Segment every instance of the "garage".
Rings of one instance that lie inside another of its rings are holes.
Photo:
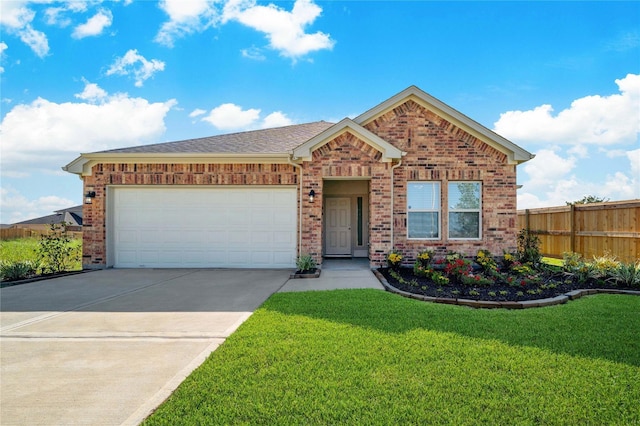
[[[116,268],[199,268],[204,267],[255,268],[290,268],[295,266],[296,250],[296,214],[297,204],[295,187],[179,187],[172,186],[128,187],[109,187],[109,198],[114,201],[109,207],[111,218],[108,231],[110,263]]]

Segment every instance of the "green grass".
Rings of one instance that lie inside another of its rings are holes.
[[[35,262],[37,258],[36,250],[38,249],[38,244],[40,240],[37,238],[21,238],[23,239],[5,240],[0,240],[0,261],[7,262],[31,261]],[[81,270],[82,268],[81,260],[73,263],[70,270]],[[75,239],[70,243],[80,247],[82,244],[82,239]]]
[[[345,424],[576,424],[640,424],[640,297],[616,295],[592,296],[558,306],[518,311],[504,310],[477,310],[456,306],[425,303],[374,290],[341,290],[328,292],[276,293],[195,371],[144,424],[268,424],[279,425],[312,424],[322,425]]]

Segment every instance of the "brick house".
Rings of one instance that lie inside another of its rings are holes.
[[[419,89],[413,85],[354,119],[346,118],[335,124],[322,121],[291,126],[83,154],[63,169],[81,176],[85,192],[83,262],[85,268],[131,267],[294,267],[297,255],[310,253],[319,263],[328,256],[368,257],[372,266],[381,266],[391,248],[402,251],[410,261],[420,249],[431,248],[442,254],[452,250],[471,255],[484,247],[497,254],[516,249],[516,165],[531,159],[533,155]]]

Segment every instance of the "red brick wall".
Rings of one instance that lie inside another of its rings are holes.
[[[516,165],[508,164],[506,155],[498,151],[412,101],[409,101],[366,124],[366,128],[407,153],[394,172],[393,232],[394,242],[391,241],[391,162],[381,162],[381,153],[349,133],[342,134],[314,151],[312,161],[303,163],[302,189],[303,197],[302,244],[301,251],[312,255],[320,264],[322,252],[322,220],[323,178],[361,178],[370,180],[370,261],[375,265],[384,265],[386,253],[394,247],[405,253],[407,260],[411,260],[420,249],[430,248],[442,253],[452,250],[473,255],[481,248],[487,248],[495,254],[501,254],[503,250],[516,250]],[[97,191],[92,205],[85,205],[83,263],[88,267],[104,267],[106,263],[105,193],[108,185],[298,185],[297,168],[286,164],[99,164],[93,167],[93,174],[84,178],[84,191]],[[406,183],[413,180],[435,180],[441,182],[442,207],[446,206],[446,191],[448,182],[459,180],[481,181],[482,185],[482,239],[477,241],[447,240],[447,211],[443,208],[441,240],[410,241],[406,239]],[[312,188],[317,194],[314,203],[309,202],[307,195]]]
[[[106,266],[106,243],[105,198],[107,186],[112,185],[281,185],[297,185],[299,173],[293,166],[286,164],[98,164],[92,168],[92,175],[84,177],[84,192],[91,190],[97,193],[91,205],[84,204],[83,213],[83,267],[88,268],[102,268]]]
[[[388,250],[390,239],[390,163],[381,162],[381,153],[350,133],[344,133],[316,150],[312,153],[312,162],[303,162],[303,194],[308,194],[311,189],[315,190],[317,197],[312,205],[305,199],[303,203],[302,236],[302,252],[311,254],[317,261],[321,263],[322,249],[322,186],[324,178],[356,178],[371,179],[370,186],[370,227],[369,231],[370,245],[370,260],[377,263],[383,260]]]
[[[502,254],[503,250],[514,251],[516,246],[516,170],[514,164],[508,164],[506,155],[498,151],[411,100],[369,123],[364,127],[408,154],[403,158],[401,166],[394,170],[394,247],[405,254],[407,260],[412,260],[420,249],[433,249],[442,254],[452,250],[474,256],[479,248],[486,248],[495,254]],[[481,181],[482,190],[482,239],[474,241],[447,240],[446,192],[448,183],[457,180]],[[441,182],[441,204],[443,208],[441,220],[441,240],[407,240],[406,217],[406,191],[407,181],[432,180]]]

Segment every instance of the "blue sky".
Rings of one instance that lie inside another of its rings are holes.
[[[277,2],[242,0],[220,1],[1,1],[0,6],[0,67],[1,149],[0,223],[11,223],[47,214],[82,202],[81,179],[60,169],[84,152],[321,120],[336,121],[362,113],[413,84],[538,156],[518,168],[518,208],[560,205],[591,195],[617,200],[640,198],[640,2],[543,2],[315,1]]]

